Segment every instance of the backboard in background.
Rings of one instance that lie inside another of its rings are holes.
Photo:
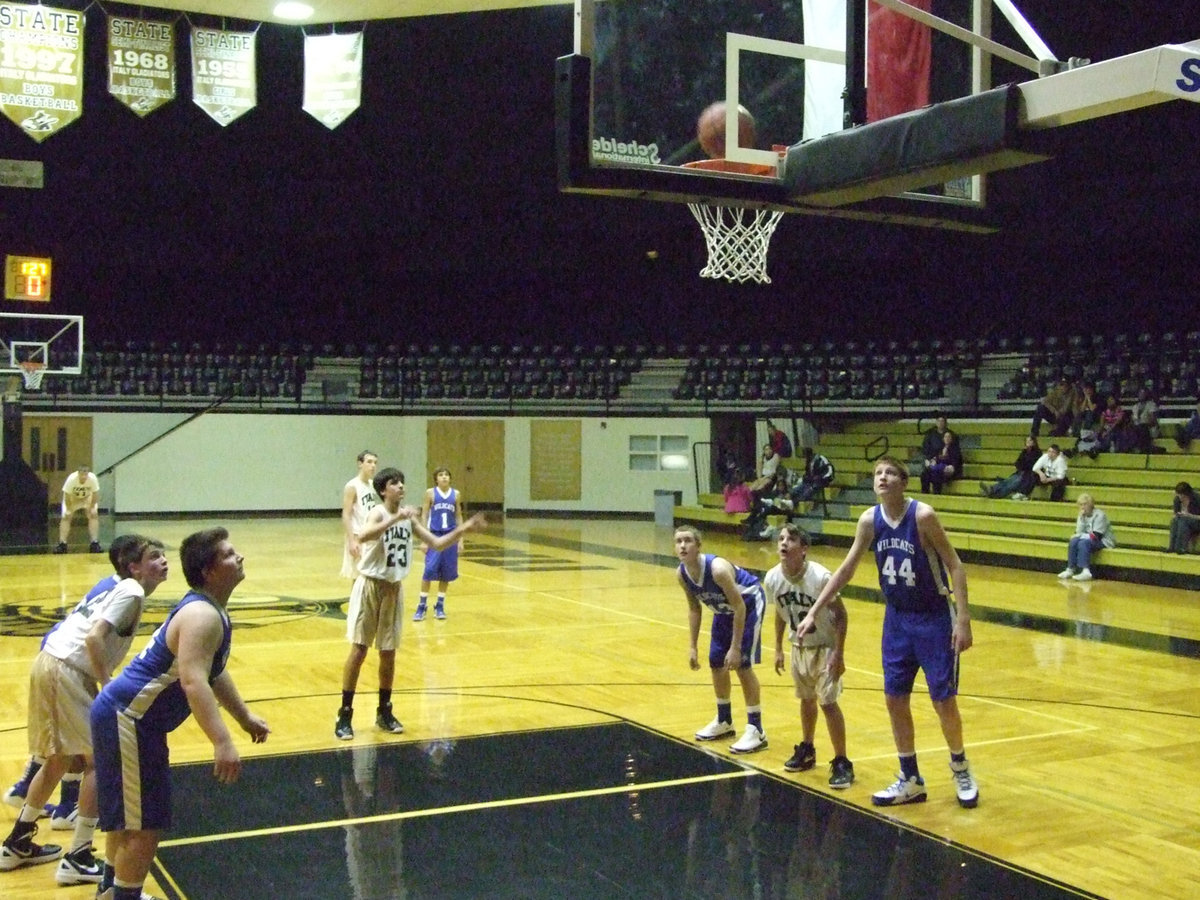
[[[81,373],[84,348],[84,318],[78,315],[65,315],[0,313],[0,374],[22,374],[21,364],[27,362],[42,363],[46,375],[77,375]]]
[[[576,0],[576,54],[559,60],[559,136],[560,184],[587,192],[682,202],[704,201],[860,218],[877,218],[975,230],[991,230],[982,211],[988,165],[928,168],[936,177],[948,172],[954,176],[911,185],[900,180],[894,196],[857,199],[858,195],[798,196],[795,186],[782,183],[777,147],[791,147],[932,104],[982,95],[991,88],[990,55],[962,39],[962,35],[990,36],[994,0],[912,0],[919,13],[930,10],[943,21],[939,31],[896,10],[894,0],[785,0],[768,4],[722,2],[714,0]],[[756,127],[753,147],[727,144],[725,159],[772,168],[761,176],[684,168],[705,156],[697,138],[697,118],[713,101],[725,101],[730,126],[740,104],[752,114]],[[1038,68],[1027,49],[1013,55]],[[954,123],[941,123],[933,131],[954,130]],[[585,126],[577,106],[586,106]]]

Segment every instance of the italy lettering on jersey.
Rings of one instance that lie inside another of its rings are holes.
[[[457,489],[451,488],[444,495],[436,485],[432,490],[432,501],[427,525],[433,533],[439,535],[447,533],[457,528]]]
[[[92,590],[72,611],[69,615],[45,636],[41,646],[44,651],[82,671],[92,673],[94,677],[110,674],[125,657],[136,633],[143,610],[145,594],[141,585],[134,578],[125,578],[103,591]],[[93,664],[87,649],[87,638],[96,622],[101,620],[108,622],[110,626],[99,647],[104,673],[92,672]]]
[[[354,478],[348,483],[355,489],[356,497],[352,512],[352,531],[358,531],[366,519],[367,513],[381,502],[371,482],[364,482],[358,478]]]
[[[681,562],[679,569],[683,583],[690,596],[717,614],[732,615],[733,611],[722,589],[715,581],[712,575],[712,563],[715,558],[714,554],[702,554],[700,558],[702,565],[701,579],[698,583],[692,580]],[[760,603],[755,599],[762,596],[760,592],[760,583],[756,577],[747,571],[731,563],[734,573],[734,580],[739,592],[746,602],[746,628],[761,614]]]
[[[769,600],[773,601],[783,615],[788,625],[787,637],[791,643],[806,646],[836,646],[836,634],[832,612],[828,604],[817,615],[814,629],[797,642],[796,633],[799,624],[807,615],[831,577],[830,571],[826,567],[807,559],[804,571],[794,578],[787,577],[779,563],[764,575],[763,584]]]
[[[412,554],[412,526],[408,520],[401,520],[389,526],[378,539],[364,542],[357,566],[358,572],[368,577],[394,582],[401,581],[407,575]]]
[[[222,640],[213,658],[208,677],[209,684],[225,670],[230,650],[232,629],[228,615],[203,594],[191,590],[174,608],[160,627],[155,631],[147,645],[103,690],[104,696],[124,715],[162,731],[172,731],[188,718],[190,711],[186,695],[180,683],[177,659],[167,645],[166,636],[169,625],[184,606],[194,602],[209,603],[220,614],[222,622]]]
[[[950,593],[943,562],[932,549],[922,547],[916,520],[917,501],[909,499],[900,520],[894,525],[889,522],[880,505],[874,507],[874,533],[876,562],[878,566],[880,586],[887,603],[899,610],[934,612],[947,609],[947,598]]]

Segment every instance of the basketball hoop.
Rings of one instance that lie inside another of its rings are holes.
[[[45,372],[45,364],[37,361],[27,360],[19,363],[23,378],[25,388],[31,390],[35,390],[39,389]]]
[[[689,207],[703,231],[708,253],[708,264],[700,272],[701,277],[726,280],[730,282],[744,282],[771,283],[765,270],[770,240],[783,212],[778,210],[752,209],[689,202]]]
[[[702,229],[708,254],[708,263],[700,272],[701,277],[740,283],[751,281],[758,283],[771,283],[766,271],[767,255],[771,238],[784,211],[779,210],[746,208],[709,203],[688,203],[689,208]],[[733,174],[772,177],[778,173],[774,167],[719,159],[711,159],[685,163],[685,167]],[[777,147],[775,152],[780,153],[787,148]]]

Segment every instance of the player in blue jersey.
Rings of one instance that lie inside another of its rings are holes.
[[[762,724],[760,683],[752,665],[761,658],[761,629],[766,603],[762,585],[754,575],[720,557],[700,552],[702,538],[698,529],[686,524],[674,530],[674,543],[679,565],[676,576],[688,602],[690,646],[689,666],[694,670],[700,669],[697,647],[703,605],[712,611],[709,663],[717,705],[717,716],[694,735],[698,741],[711,741],[734,734],[731,707],[731,671],[737,673],[747,708],[748,723],[742,737],[729,747],[732,753],[748,753],[767,748],[768,742]]]
[[[461,492],[451,487],[451,471],[442,466],[434,471],[435,486],[426,491],[421,513],[421,519],[436,537],[453,531],[464,515]],[[458,578],[459,543],[455,543],[442,551],[431,547],[427,548],[418,604],[413,617],[414,622],[425,619],[429,590],[433,580],[439,581],[434,612],[436,619],[445,619],[445,599],[448,583]]]
[[[167,736],[192,714],[214,747],[214,776],[221,784],[233,784],[241,773],[241,759],[219,708],[223,707],[256,744],[268,739],[267,723],[248,709],[226,668],[233,629],[226,609],[233,590],[244,578],[243,559],[228,540],[227,529],[218,527],[188,535],[180,545],[180,560],[190,591],[177,604],[143,650],[100,692],[91,709],[91,727],[99,794],[100,828],[107,833],[106,862],[97,895],[98,900],[138,900],[163,830],[171,825],[171,791]]]
[[[882,640],[882,660],[885,696],[901,770],[896,782],[872,796],[873,804],[883,806],[926,801],[926,789],[917,765],[911,695],[917,669],[923,671],[950,755],[950,764],[960,805],[970,808],[978,804],[978,788],[965,755],[961,717],[956,700],[959,656],[973,644],[965,569],[931,506],[906,497],[908,469],[901,461],[885,456],[876,461],[873,477],[878,504],[860,515],[852,547],[797,630],[803,634],[813,629],[817,614],[850,581],[863,554],[873,548],[879,572],[879,582],[886,604]]]

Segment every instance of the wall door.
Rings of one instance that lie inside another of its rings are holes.
[[[473,419],[430,419],[427,423],[427,461],[430,472],[424,473],[426,479],[430,479],[435,468],[445,466],[451,470],[454,486],[462,491],[469,511],[477,510],[481,507],[502,509],[504,505],[504,434],[505,424],[503,420]]]
[[[60,506],[62,487],[69,474],[83,464],[89,464],[95,470],[92,441],[93,423],[91,417],[60,417],[25,413],[22,417],[22,455],[39,479],[47,485],[49,505],[53,508]]]

